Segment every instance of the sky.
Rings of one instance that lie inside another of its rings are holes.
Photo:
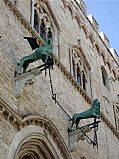
[[[119,56],[119,0],[84,0],[85,3],[87,7],[88,16],[89,14],[93,14],[93,15],[98,23],[99,27],[99,31],[105,33],[110,42],[110,48],[114,48]]]

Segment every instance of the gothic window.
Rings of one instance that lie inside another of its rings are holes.
[[[52,32],[51,21],[47,13],[44,8],[37,3],[35,3],[34,6],[34,27],[37,32],[38,34],[39,32],[40,37],[44,40],[48,38],[51,38],[52,36]]]
[[[103,83],[105,86],[105,87],[109,88],[109,86],[108,75],[104,67],[102,65],[101,69],[102,75],[102,79]]]
[[[86,69],[86,65],[84,60],[81,54],[80,50],[76,49],[78,50],[73,50],[71,51],[72,55],[71,53],[72,58],[71,65],[71,73],[72,75],[80,86],[81,86],[82,89],[86,91],[86,86],[87,88],[86,83],[87,79],[86,81],[87,76],[86,73],[87,72]]]

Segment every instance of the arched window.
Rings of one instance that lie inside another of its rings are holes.
[[[44,8],[37,3],[35,3],[34,6],[34,27],[37,32],[38,34],[39,32],[40,37],[44,40],[48,39],[46,38],[51,38],[52,36],[52,30],[51,21],[47,13]]]
[[[102,65],[101,69],[102,75],[102,79],[103,83],[105,86],[105,87],[109,88],[109,84],[108,75],[104,67]]]
[[[74,48],[69,52],[71,53],[70,56],[71,57],[70,60],[71,58],[70,67],[71,73],[73,77],[74,77],[77,82],[77,84],[79,84],[82,89],[86,91],[86,89],[87,91],[89,86],[90,88],[90,86],[86,84],[86,83],[89,78],[88,69],[89,69],[88,66],[88,62],[86,65],[86,62],[83,56],[85,55],[82,54],[82,50],[78,48]]]

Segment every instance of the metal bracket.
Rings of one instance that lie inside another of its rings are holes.
[[[94,123],[88,124],[84,126],[80,127],[79,126],[76,130],[76,127],[69,127],[68,129],[69,141],[69,145],[70,151],[74,151],[77,147],[77,144],[79,140],[83,140],[87,139],[87,141],[89,144],[93,144],[93,147],[97,146],[98,149],[98,145],[96,132],[98,128],[98,124],[100,123],[100,119],[99,121],[94,121]],[[90,132],[93,128],[94,130],[94,140],[90,139],[90,137],[88,137],[87,132]]]

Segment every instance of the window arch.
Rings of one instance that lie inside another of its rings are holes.
[[[78,25],[80,29],[80,19],[78,15],[75,15],[75,18],[78,24]]]
[[[87,79],[89,79],[88,77],[89,73],[88,75],[89,68],[87,63],[86,65],[86,60],[83,56],[82,51],[81,53],[81,49],[77,48],[72,48],[71,53],[71,59],[72,59],[70,68],[72,76],[74,77],[77,82],[81,87],[83,90],[87,91]]]
[[[103,66],[101,67],[102,79],[103,83],[105,87],[109,88],[109,82],[108,75],[105,68]]]
[[[34,27],[37,32],[38,33],[39,33],[41,38],[44,40],[48,39],[46,38],[51,38],[52,36],[52,28],[53,30],[50,18],[48,14],[44,8],[40,5],[37,3],[35,3],[34,6]]]
[[[71,6],[69,5],[67,5],[67,7],[70,13],[72,18],[73,18],[73,10]]]

